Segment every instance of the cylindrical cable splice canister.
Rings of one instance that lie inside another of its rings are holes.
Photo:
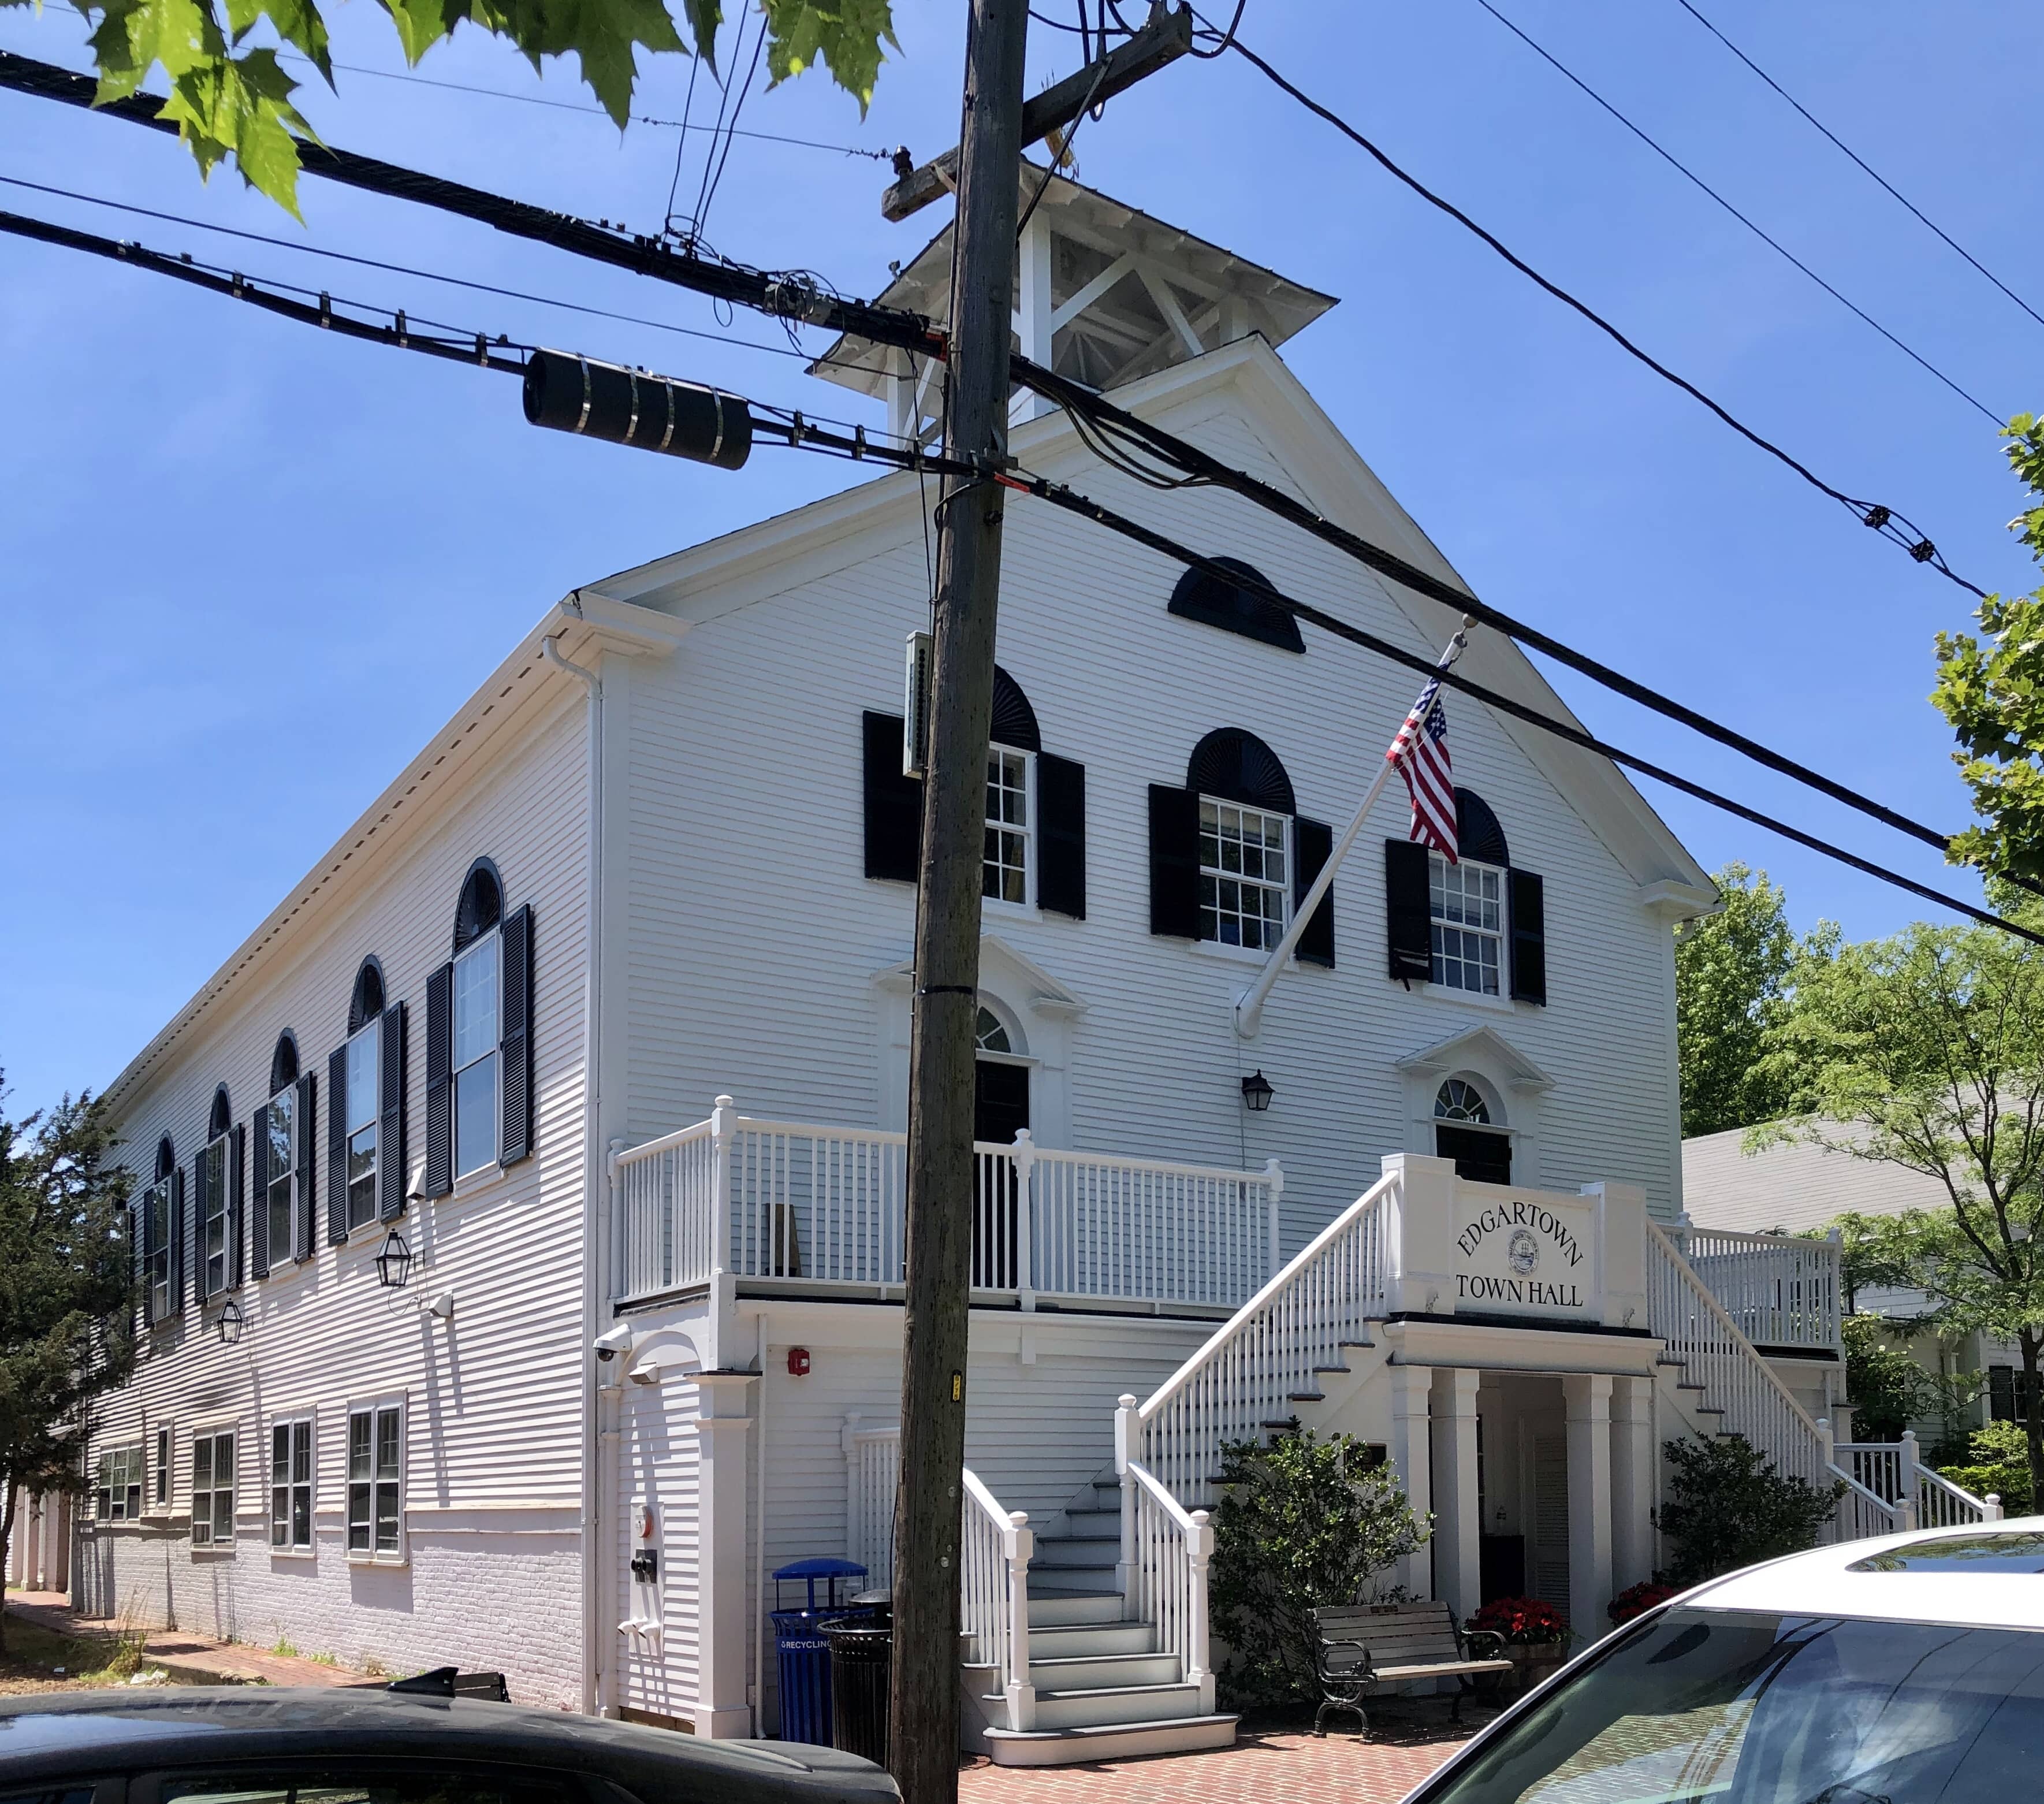
[[[524,411],[531,424],[737,470],[747,462],[752,440],[751,415],[744,399],[698,385],[570,354],[540,349],[532,353],[524,377]]]

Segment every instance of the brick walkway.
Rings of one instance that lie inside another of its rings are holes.
[[[145,1664],[163,1667],[177,1682],[189,1683],[266,1683],[282,1687],[332,1687],[360,1682],[362,1675],[348,1669],[217,1641],[175,1629],[148,1629],[142,1654]],[[89,1640],[112,1640],[122,1626],[111,1619],[80,1618],[73,1614],[64,1593],[10,1591],[5,1598],[7,1612],[56,1633]]]
[[[1243,1734],[1229,1750],[1045,1769],[998,1768],[981,1760],[960,1774],[960,1804],[1393,1804],[1435,1770],[1477,1726],[1477,1711],[1458,1729],[1438,1709],[1408,1721],[1383,1718],[1366,1741],[1336,1730],[1322,1740],[1304,1733],[1278,1731]]]

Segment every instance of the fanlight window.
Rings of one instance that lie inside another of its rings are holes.
[[[1439,1087],[1434,1105],[1435,1152],[1438,1156],[1454,1160],[1458,1176],[1466,1180],[1502,1184],[1511,1183],[1512,1140],[1494,1117],[1489,1102],[1475,1084],[1463,1078],[1449,1078]]]
[[[1435,1099],[1435,1114],[1438,1119],[1489,1126],[1492,1121],[1488,1104],[1474,1087],[1462,1079],[1449,1079],[1441,1087]]]
[[[979,1051],[1009,1055],[1012,1049],[1007,1029],[990,1010],[983,1006],[978,1010],[976,1027],[976,1044]]]

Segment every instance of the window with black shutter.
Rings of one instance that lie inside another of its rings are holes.
[[[407,1148],[405,1117],[407,1069],[405,1005],[402,1000],[385,1008],[382,1018],[382,1092],[378,1123],[378,1217],[386,1221],[397,1218],[405,1210]]]
[[[1048,753],[1039,753],[1036,761],[1041,859],[1037,900],[1043,910],[1084,920],[1086,911],[1085,773],[1083,764]]]
[[[313,1257],[314,1248],[313,1222],[317,1197],[316,1168],[317,1075],[308,1071],[299,1078],[296,1087],[296,1110],[298,1119],[297,1190],[293,1215],[293,1257],[302,1262]]]
[[[172,1314],[173,1237],[174,1232],[173,1198],[177,1184],[175,1158],[171,1143],[167,1137],[159,1142],[156,1160],[155,1176],[138,1201],[133,1237],[139,1252],[142,1281],[144,1323],[148,1326],[167,1319]]]
[[[426,1106],[426,1153],[422,1190],[426,1197],[440,1197],[451,1192],[453,1176],[451,1058],[453,967],[451,962],[436,969],[428,979],[427,994]]]
[[[919,779],[904,775],[902,769],[904,725],[901,717],[868,711],[862,716],[864,792],[864,875],[870,879],[915,883],[918,878],[922,808],[922,785]]]
[[[1216,570],[1247,581],[1228,581],[1227,577],[1201,569],[1188,569],[1175,585],[1166,608],[1169,613],[1301,655],[1306,650],[1295,617],[1261,590],[1269,586],[1259,571],[1239,559],[1217,556],[1211,560]]]
[[[499,1050],[501,1065],[501,1130],[498,1156],[500,1164],[508,1166],[528,1157],[533,1148],[533,1048],[531,1017],[533,969],[533,910],[527,904],[512,913],[504,921],[501,934],[503,972],[501,1035]]]
[[[1406,840],[1387,840],[1385,845],[1385,898],[1389,976],[1404,982],[1428,982],[1432,971],[1428,848]]]
[[[1512,866],[1504,834],[1493,811],[1471,790],[1457,788],[1457,859],[1421,844],[1392,840],[1386,846],[1386,906],[1392,977],[1427,981],[1448,989],[1544,1005],[1546,999],[1543,885],[1539,875]]]
[[[1281,941],[1297,902],[1311,880],[1303,861],[1316,854],[1316,875],[1331,850],[1331,835],[1324,825],[1297,821],[1293,786],[1281,760],[1263,740],[1244,729],[1228,727],[1208,733],[1193,748],[1183,790],[1151,786],[1151,932],[1267,952]],[[1330,890],[1294,955],[1323,964],[1333,961],[1332,894]]]
[[[175,1168],[170,1177],[170,1203],[168,1314],[179,1314],[184,1309],[188,1232],[186,1181],[183,1167]]]
[[[248,1130],[251,1206],[249,1231],[251,1275],[258,1280],[269,1276],[270,1260],[271,1105],[267,1105],[256,1114]]]
[[[328,1208],[330,1240],[340,1244],[354,1230],[378,1219],[393,1163],[402,1167],[402,1150],[383,1128],[394,1059],[402,1064],[402,1048],[391,1049],[390,1020],[394,1010],[386,1009],[381,967],[374,958],[365,960],[357,974],[350,1004],[348,1040],[330,1059],[328,1107],[329,1145]],[[402,1198],[402,1170],[396,1175]]]
[[[1332,852],[1332,829],[1329,825],[1297,816],[1293,823],[1295,848],[1294,906],[1303,906],[1305,896],[1324,867]],[[1300,961],[1332,967],[1335,963],[1334,897],[1331,885],[1304,925],[1293,954]]]

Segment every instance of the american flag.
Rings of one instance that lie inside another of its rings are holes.
[[[1440,852],[1450,864],[1458,862],[1457,812],[1444,708],[1439,695],[1439,684],[1435,681],[1422,691],[1385,756],[1404,779],[1411,797],[1412,814],[1409,838]]]

